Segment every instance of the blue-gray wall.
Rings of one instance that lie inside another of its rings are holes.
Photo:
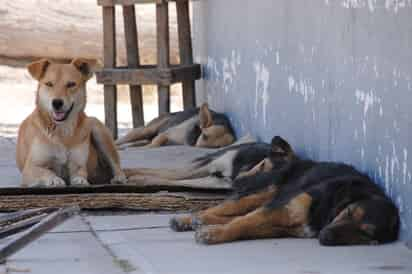
[[[402,217],[402,239],[412,239],[412,163],[412,107],[412,0],[348,0],[344,1],[322,0],[202,0],[193,2],[195,55],[198,62],[204,64],[205,79],[198,84],[199,88],[214,109],[228,113],[239,135],[251,133],[268,142],[274,134],[284,136],[290,141],[301,155],[320,160],[342,161],[353,164],[377,180],[399,206]]]

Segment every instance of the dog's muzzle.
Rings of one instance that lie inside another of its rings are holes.
[[[52,114],[54,122],[62,122],[66,120],[70,114],[73,109],[74,105],[73,103],[70,108],[66,111],[58,110],[53,110]]]

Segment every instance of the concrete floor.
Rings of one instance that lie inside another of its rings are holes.
[[[331,273],[335,274],[400,273],[412,273],[412,252],[401,242],[379,246],[341,247],[321,247],[316,240],[278,239],[247,241],[214,246],[197,245],[194,241],[192,232],[182,233],[172,232],[168,227],[169,214],[140,213],[114,215],[114,213],[93,215],[89,213],[82,213],[41,238],[13,256],[0,269],[0,273],[17,273],[23,271],[36,274],[66,274],[89,274],[148,273],[170,274],[193,273],[211,273],[308,274]],[[202,154],[203,150],[180,147],[168,147],[144,152],[137,150],[122,154],[123,166],[143,166],[176,167],[196,156]],[[19,174],[14,162],[14,139],[0,139],[0,175],[2,179],[2,187],[19,185]],[[0,246],[8,240],[0,240]]]

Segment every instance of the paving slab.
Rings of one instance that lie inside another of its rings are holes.
[[[111,249],[116,256],[124,260],[148,273],[236,273],[283,274],[320,273],[347,274],[354,273],[358,274],[381,273],[412,273],[412,253],[402,242],[379,246],[323,247],[314,239],[276,239],[245,241],[212,246],[201,245],[194,243],[193,232],[177,233],[166,228],[146,229],[134,231],[104,231],[96,232],[101,241]],[[119,218],[96,217],[88,218],[92,228],[110,227],[114,228],[118,225],[112,225],[113,221],[122,222],[143,227],[162,224],[166,226],[171,215],[165,215],[154,217],[150,214],[139,216],[123,216]]]
[[[102,216],[88,215],[83,217],[87,220],[92,228],[97,231],[100,230],[118,230],[130,228],[148,228],[155,227],[153,228],[162,227],[168,227],[168,219],[170,218],[170,214],[165,214],[149,213],[145,214],[137,213],[138,214],[118,215],[112,215]]]
[[[67,220],[62,224],[56,227],[49,232],[50,233],[58,233],[75,232],[79,232],[90,231],[90,228],[88,224],[84,221],[84,217],[79,215],[76,215],[71,218]]]
[[[84,232],[82,233],[50,233],[45,235],[8,259],[7,265],[14,268],[30,270],[30,274],[75,274],[121,274],[125,273],[121,265],[118,260],[110,254],[108,250],[104,248],[91,232]]]

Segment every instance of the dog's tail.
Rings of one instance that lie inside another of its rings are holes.
[[[191,179],[205,177],[210,175],[209,170],[207,166],[195,167],[191,166],[186,168],[178,169],[168,169],[136,168],[129,168],[123,169],[127,177],[138,176],[149,176],[154,177],[171,180],[176,180]]]
[[[200,189],[231,190],[231,183],[223,178],[219,178],[211,176],[204,177],[200,178],[189,179],[177,180],[171,180],[157,177],[147,176],[135,175],[128,178],[128,182],[131,184],[135,184],[141,186],[173,186],[193,188]]]

